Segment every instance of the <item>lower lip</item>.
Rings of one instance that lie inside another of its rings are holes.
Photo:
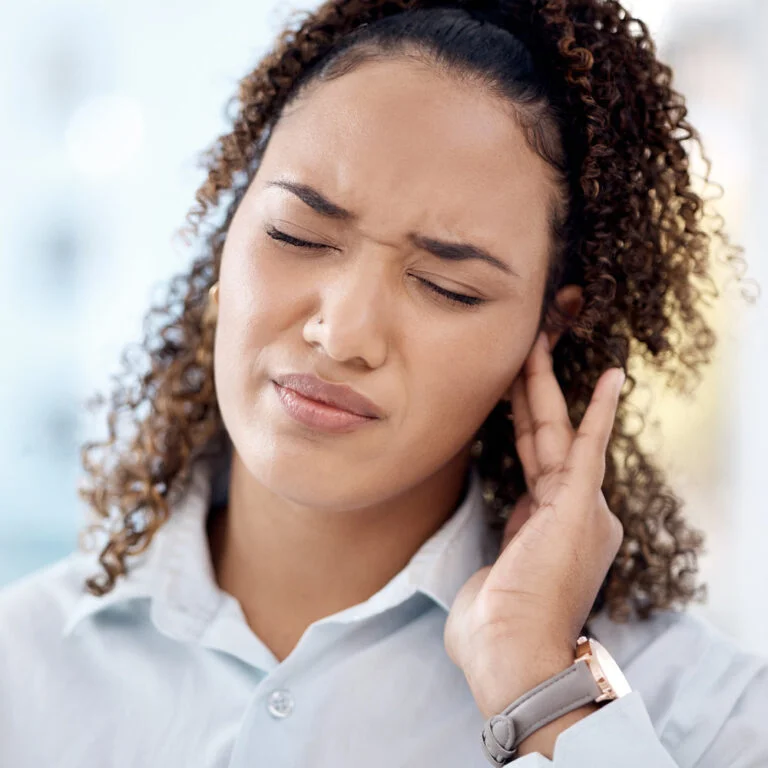
[[[292,418],[308,427],[330,432],[347,432],[378,419],[348,412],[330,405],[318,402],[305,397],[294,391],[272,382],[282,405],[286,411]]]

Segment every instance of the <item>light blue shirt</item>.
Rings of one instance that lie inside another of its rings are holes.
[[[212,492],[210,467],[198,463],[187,492],[173,506],[173,514],[146,551],[129,563],[129,575],[102,599],[83,592],[84,578],[98,572],[95,553],[77,552],[0,590],[0,767],[5,768],[258,768],[488,768],[481,747],[482,718],[462,673],[444,652],[443,633],[448,610],[462,583],[497,555],[484,518],[481,481],[474,468],[468,492],[458,509],[420,549],[405,568],[370,599],[312,623],[289,656],[280,662],[250,629],[238,601],[217,587],[204,528]],[[768,659],[749,655],[707,621],[688,613],[665,612],[649,621],[618,625],[601,615],[588,627],[621,666],[633,690],[561,732],[552,761],[535,752],[513,762],[521,768],[766,768],[768,764]]]

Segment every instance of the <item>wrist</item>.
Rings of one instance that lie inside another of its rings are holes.
[[[501,659],[500,672],[494,687],[478,688],[483,694],[474,696],[481,711],[486,718],[483,734],[483,752],[494,765],[506,764],[511,759],[534,752],[552,760],[558,736],[577,722],[597,712],[602,705],[632,691],[627,680],[607,650],[594,638],[579,636],[575,652],[550,650],[549,665],[538,667],[539,672],[527,678],[525,686],[521,686],[521,677],[503,674],[508,663],[508,653],[496,654],[496,660]],[[518,662],[518,667],[528,673],[529,667]],[[515,685],[509,686],[509,680],[515,680]]]
[[[560,733],[586,717],[600,709],[601,704],[591,703],[567,713],[559,718],[549,723],[531,734],[520,743],[517,750],[518,757],[534,752],[539,753],[551,760],[553,756],[555,743]]]
[[[475,695],[476,702],[483,716],[487,719],[504,711],[510,704],[552,677],[568,669],[575,662],[575,651],[568,649],[549,649],[547,654],[539,653],[539,662],[535,668],[524,664],[526,671],[525,676],[515,675],[515,684],[505,686],[499,676],[489,685],[475,687],[480,692]],[[593,701],[566,713],[531,733],[518,745],[516,754],[519,758],[534,751],[552,760],[555,743],[560,733],[591,714],[599,710],[601,705]],[[543,658],[547,658],[547,664],[542,663]]]
[[[496,667],[489,676],[467,676],[476,702],[482,714],[486,719],[503,711],[513,702],[543,682],[566,669],[574,663],[575,651],[568,649],[560,649],[546,653],[540,652],[536,664],[515,665],[524,669],[523,674],[516,670],[514,674],[506,675]]]

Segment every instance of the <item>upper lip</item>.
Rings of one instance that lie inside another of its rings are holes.
[[[374,418],[381,418],[382,412],[376,404],[349,386],[329,383],[311,374],[304,374],[292,373],[278,376],[273,380],[279,385],[291,389],[306,397],[356,414]]]

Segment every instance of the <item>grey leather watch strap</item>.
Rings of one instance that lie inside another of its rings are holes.
[[[585,661],[578,661],[562,672],[546,680],[511,703],[502,713],[492,716],[486,721],[482,734],[482,747],[485,755],[494,766],[505,765],[514,759],[518,746],[528,735],[561,716],[579,707],[591,702],[601,695],[602,691]]]

